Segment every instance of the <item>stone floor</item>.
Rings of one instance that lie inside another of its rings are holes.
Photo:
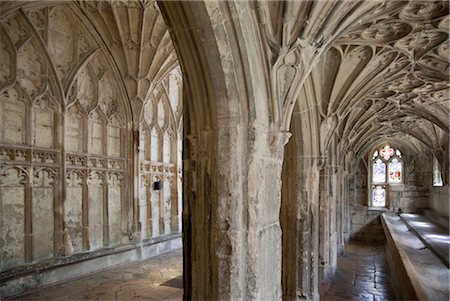
[[[368,301],[395,300],[395,298],[391,284],[389,269],[385,258],[384,245],[376,245],[364,243],[351,242],[347,245],[345,255],[339,258],[337,270],[333,281],[328,284],[324,284],[321,289],[322,293],[321,301],[339,301],[344,300],[348,301],[353,300],[363,301],[368,300]]]
[[[181,249],[144,261],[98,273],[62,284],[42,289],[36,292],[9,300],[18,300],[22,301],[35,300],[63,301],[86,300],[165,300],[182,300],[182,272]],[[371,245],[359,243],[349,243],[345,255],[339,259],[338,267],[333,283],[322,286],[321,291],[325,292],[321,299],[326,301],[337,300],[370,300],[374,301],[383,300],[394,300],[387,263],[384,257],[384,245]]]
[[[115,300],[125,301],[130,300],[136,301],[141,300],[182,300],[183,291],[182,288],[182,271],[181,250],[176,250],[145,261],[139,262],[101,272],[62,284],[42,289],[36,292],[7,300],[15,300],[26,301],[31,300],[38,301],[66,301],[89,300],[102,300],[106,301]]]

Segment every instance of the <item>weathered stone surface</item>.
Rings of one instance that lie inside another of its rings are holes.
[[[386,186],[387,206],[383,210],[411,212],[431,206],[444,215],[448,208],[448,194],[431,187],[431,182],[448,189],[449,174],[448,1],[179,1],[134,1],[0,2],[0,221],[1,270],[20,271],[27,264],[40,264],[108,250],[140,246],[142,258],[180,245],[162,242],[183,229],[185,298],[235,300],[319,299],[318,281],[331,275],[348,239],[383,240],[378,210],[370,208],[372,151],[388,143],[402,150],[404,166],[401,184]],[[98,267],[111,264],[105,260]]]

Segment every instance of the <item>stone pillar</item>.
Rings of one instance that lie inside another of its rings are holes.
[[[332,277],[332,272],[330,266],[330,241],[331,231],[330,227],[331,217],[331,209],[333,200],[331,190],[332,182],[331,166],[328,165],[320,171],[319,196],[319,270],[319,277],[321,281],[329,281]]]
[[[330,229],[330,236],[329,241],[330,245],[329,252],[329,270],[330,275],[329,276],[333,277],[337,264],[337,256],[338,234],[338,224],[337,220],[338,208],[338,200],[340,196],[339,191],[339,182],[338,177],[340,168],[336,166],[332,166],[330,171],[330,193],[329,197],[330,207],[330,221],[329,225]]]
[[[300,229],[299,246],[299,284],[297,296],[299,300],[319,300],[318,285],[318,268],[319,264],[318,260],[319,246],[319,193],[320,175],[321,171],[324,167],[325,158],[321,157],[303,157],[303,172],[306,176],[304,180],[305,184],[303,188],[303,200],[300,204],[300,218],[299,225]]]
[[[185,137],[183,176],[184,181],[183,216],[184,262],[184,299],[203,300],[277,300],[281,299],[281,232],[279,220],[281,189],[282,146],[290,135],[286,133],[268,133],[264,129],[252,128],[234,122],[239,121],[230,117],[217,131],[210,130]],[[242,144],[244,137],[248,137],[247,144]]]
[[[290,143],[287,148],[285,165],[283,171],[283,190],[282,206],[280,214],[281,223],[283,228],[283,300],[319,300],[318,283],[319,223],[319,192],[320,174],[326,158],[305,156],[296,152],[294,156],[290,150]]]

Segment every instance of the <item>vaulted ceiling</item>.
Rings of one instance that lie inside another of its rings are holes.
[[[449,5],[447,1],[283,1],[270,2],[258,1],[268,17],[263,23],[267,25],[267,34],[271,50],[275,53],[290,43],[303,45],[304,56],[310,55],[311,70],[304,66],[307,74],[299,90],[297,113],[304,117],[305,112],[313,112],[308,118],[315,121],[316,128],[311,121],[311,130],[320,137],[320,147],[322,154],[326,155],[331,139],[337,139],[342,156],[351,151],[355,157],[366,157],[369,150],[382,141],[390,141],[404,146],[417,153],[431,149],[441,160],[448,147],[450,103],[449,98],[449,53],[448,44],[449,22]]]
[[[379,141],[389,139],[396,141],[406,139],[418,152],[427,147],[442,156],[448,147],[450,105],[449,96],[449,49],[448,44],[449,22],[449,1],[386,1],[382,0],[364,1],[353,0],[279,1],[259,1],[251,4],[265,40],[264,50],[268,55],[268,66],[294,65],[300,72],[291,76],[289,67],[280,77],[284,82],[274,94],[274,98],[281,98],[282,102],[289,103],[289,97],[297,97],[300,112],[313,110],[319,128],[311,130],[320,137],[324,149],[333,137],[338,138],[340,151],[363,155]],[[178,66],[177,57],[167,28],[155,1],[149,0],[110,1],[80,1],[72,3],[75,13],[88,20],[98,33],[124,79],[126,89],[134,114],[138,115],[146,98],[165,75]],[[8,12],[33,6],[35,2],[4,1],[0,5],[0,11]]]
[[[367,15],[350,27],[334,41],[311,74],[311,80],[316,88],[319,112],[323,118],[332,118],[336,135],[341,139],[343,151],[351,149],[358,151],[369,149],[380,140],[388,139],[392,140],[409,139],[437,151],[448,146],[449,120],[449,78],[448,67],[449,61],[448,38],[449,22],[447,1],[406,2],[394,1],[387,11]]]

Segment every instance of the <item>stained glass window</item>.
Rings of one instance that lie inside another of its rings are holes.
[[[370,205],[376,207],[384,207],[389,205],[387,197],[387,186],[402,183],[403,179],[403,164],[401,151],[387,144],[375,150],[370,161],[371,171],[371,175],[370,180],[373,185],[371,187],[371,191],[369,195],[370,201]]]
[[[374,162],[373,167],[373,175],[372,179],[374,183],[384,183],[386,180],[386,167],[385,163],[383,163],[381,159],[378,159]]]
[[[372,189],[373,193],[372,204],[374,206],[380,207],[384,207],[386,204],[386,191],[384,187],[380,186],[376,186]]]
[[[380,151],[380,155],[386,160],[387,160],[394,154],[394,150],[388,145],[387,145],[382,149]]]
[[[394,158],[389,162],[388,167],[388,175],[389,175],[388,179],[389,183],[399,183],[401,182],[402,172],[402,164],[398,159]]]

